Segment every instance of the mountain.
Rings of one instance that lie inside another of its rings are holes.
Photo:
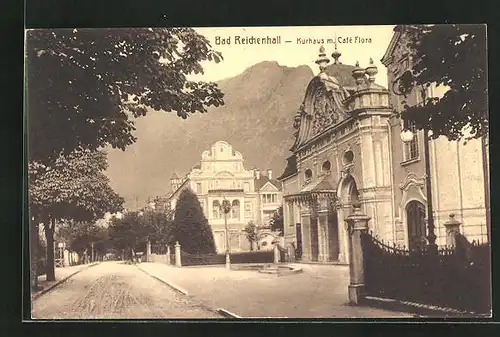
[[[293,118],[303,99],[307,85],[313,76],[312,70],[306,65],[293,68],[282,66],[272,61],[266,61],[251,66],[239,75],[217,82],[224,94],[225,105],[221,107],[211,108],[204,114],[197,113],[184,120],[171,113],[151,111],[148,115],[137,120],[135,135],[138,140],[124,151],[112,149],[108,150],[109,167],[107,173],[115,190],[126,199],[126,207],[134,208],[143,206],[149,196],[164,195],[170,191],[170,178],[175,171],[179,175],[184,175],[200,161],[202,152],[209,149],[215,141],[224,140],[232,145],[233,149],[242,153],[246,170],[256,166],[262,170],[271,169],[275,178],[283,171],[293,140]]]

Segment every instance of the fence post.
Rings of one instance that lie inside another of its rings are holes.
[[[181,247],[178,241],[177,241],[174,247],[175,247],[175,264],[177,267],[181,267],[182,266],[181,263]]]
[[[349,262],[350,274],[350,282],[348,289],[349,301],[354,304],[359,304],[363,301],[365,294],[364,262],[362,239],[362,235],[368,231],[368,222],[371,218],[363,213],[360,208],[362,206],[358,203],[353,204],[353,213],[346,218],[347,228],[349,236],[349,246],[350,258]]]
[[[278,264],[280,261],[280,253],[278,247],[278,242],[275,242],[274,245],[273,249],[274,255],[274,264]]]
[[[146,262],[151,262],[151,243],[148,239],[146,247]]]
[[[171,246],[167,245],[167,250],[166,252],[167,258],[166,260],[168,265],[172,264],[171,263],[170,258],[171,253],[170,252],[170,247]]]
[[[461,224],[458,220],[455,219],[455,213],[454,215],[453,213],[449,215],[449,219],[448,221],[444,223],[444,225],[446,229],[446,245],[451,247],[454,248],[456,247],[456,235],[461,233],[459,228]]]

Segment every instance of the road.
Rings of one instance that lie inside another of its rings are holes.
[[[166,285],[146,274],[133,265],[116,262],[105,262],[84,270],[34,301],[32,307],[32,319],[116,319],[120,318],[139,319],[148,319],[161,318],[165,319],[194,318],[221,318],[220,314],[203,306],[192,299],[176,292]]]

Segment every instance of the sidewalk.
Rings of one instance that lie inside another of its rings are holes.
[[[65,267],[59,267],[55,268],[55,275],[56,281],[47,281],[45,275],[38,276],[38,285],[42,287],[43,289],[39,291],[31,291],[31,299],[33,300],[52,289],[72,276],[78,273],[82,270],[97,264],[98,263],[88,263],[90,264],[85,264],[73,266]]]
[[[365,307],[352,306],[348,304],[347,289],[349,274],[349,270],[347,266],[292,264],[302,268],[304,273],[279,277],[275,275],[263,274],[256,271],[234,271],[225,269],[224,266],[188,267],[178,268],[164,264],[154,263],[140,263],[138,267],[149,274],[186,291],[188,295],[208,306],[215,309],[222,308],[242,317],[333,318],[394,317],[401,317],[412,318],[412,314]]]

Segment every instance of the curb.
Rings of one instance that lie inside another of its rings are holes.
[[[145,270],[138,266],[136,266],[137,268],[146,274],[155,279],[168,286],[174,290],[184,295],[188,296],[188,292],[182,288],[170,282],[165,281],[165,280],[160,278],[156,276],[151,274]]]
[[[220,314],[227,318],[231,318],[242,319],[242,317],[235,314],[229,311],[222,308],[218,308],[216,311]]]
[[[365,304],[374,306],[387,308],[390,310],[410,311],[422,315],[428,316],[453,317],[481,317],[485,315],[471,312],[457,310],[455,309],[424,304],[385,298],[376,297],[372,296],[365,296]]]
[[[52,290],[72,277],[84,270],[99,264],[100,263],[95,263],[87,266],[78,270],[71,274],[57,281],[53,284],[46,288],[42,290],[32,297],[32,301],[33,301],[39,298],[39,297]]]

